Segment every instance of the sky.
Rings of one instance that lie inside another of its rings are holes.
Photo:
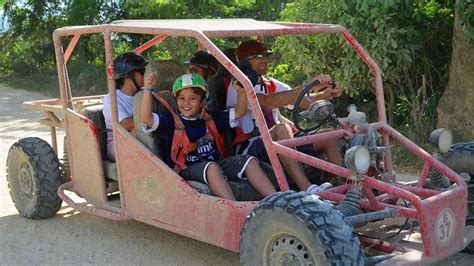
[[[0,32],[4,32],[5,31],[3,23],[3,9],[0,9]]]

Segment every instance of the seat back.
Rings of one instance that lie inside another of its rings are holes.
[[[219,72],[209,78],[208,83],[209,96],[207,108],[212,112],[215,111],[227,110],[226,104],[227,92],[227,88],[229,84],[232,77],[230,76],[222,66],[219,66]],[[224,145],[228,155],[232,155],[236,153],[232,143],[235,136],[235,129],[229,128],[223,135]]]
[[[137,139],[149,149],[156,155],[163,160],[163,155],[160,149],[160,143],[156,143],[150,133],[145,133],[143,130],[143,124],[140,119],[140,113],[141,105],[143,94],[143,92],[138,92],[134,97],[134,105],[133,116]],[[172,96],[171,92],[167,91],[163,91],[158,94],[162,97],[175,108],[176,104],[174,97]],[[160,113],[167,112],[167,109],[162,105],[155,99],[153,101],[153,105],[152,109],[154,113]]]
[[[80,113],[92,121],[96,126],[99,132],[99,144],[101,152],[102,158],[102,160],[108,159],[107,154],[107,132],[105,123],[105,119],[102,112],[103,108],[103,105],[96,105],[92,106],[89,106],[85,108]]]
[[[210,110],[225,110],[226,109],[227,88],[232,78],[232,76],[228,70],[221,64],[219,64],[216,74],[210,77],[207,81],[209,93],[209,106]],[[235,54],[236,48],[228,48],[222,52],[236,65],[238,65]]]
[[[99,135],[99,144],[104,170],[105,177],[108,179],[118,181],[118,176],[116,167],[116,163],[108,160],[107,151],[107,129],[105,123],[105,119],[103,115],[103,105],[96,105],[92,106],[89,106],[83,109],[80,113],[92,121],[95,125],[98,131]],[[107,192],[112,192],[118,190],[118,188],[112,189],[109,183],[107,183]]]
[[[147,67],[147,71],[157,71],[157,82],[153,86],[155,90],[160,91],[160,96],[166,100],[174,107],[176,107],[175,99],[170,93],[173,83],[178,76],[184,73],[183,65],[175,60],[161,60],[157,61],[151,61]],[[143,95],[143,92],[138,92],[134,97],[134,105],[133,116],[137,139],[161,159],[163,159],[162,154],[160,151],[160,144],[154,142],[154,140],[150,134],[143,132],[143,124],[140,119],[140,115],[141,103]],[[154,99],[152,108],[153,112],[158,113],[166,112],[167,110],[155,99]]]

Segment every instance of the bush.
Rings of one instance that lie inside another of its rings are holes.
[[[344,25],[366,49],[382,70],[388,119],[390,123],[408,135],[415,137],[415,141],[422,142],[435,125],[435,108],[446,83],[447,76],[441,73],[447,73],[451,48],[453,3],[449,1],[375,1],[371,0],[351,1],[319,1],[301,0],[287,5],[280,16],[281,20],[320,23],[332,23]],[[376,112],[373,80],[370,70],[345,41],[342,36],[323,35],[307,37],[281,37],[277,39],[274,48],[282,55],[280,63],[288,69],[287,76],[301,77],[301,72],[306,79],[318,73],[327,73],[343,85],[346,92],[361,109],[369,112],[369,116],[374,117]]]

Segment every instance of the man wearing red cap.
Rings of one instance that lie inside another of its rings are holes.
[[[293,123],[281,115],[278,108],[284,107],[291,108],[304,86],[299,86],[293,89],[288,85],[275,79],[264,76],[268,69],[269,57],[273,53],[264,44],[255,40],[250,40],[240,44],[236,51],[239,67],[252,83],[268,126],[273,140],[280,140],[293,138]],[[248,112],[231,126],[236,127],[237,136],[234,142],[237,154],[250,154],[264,161],[270,162],[267,153],[254,122],[253,116],[249,108]],[[285,157],[280,157],[281,162],[288,173],[300,190],[305,190],[311,193],[318,191],[322,188],[311,184],[306,175],[301,164],[296,160]],[[302,107],[307,107],[313,102],[319,100],[330,100],[341,95],[342,91],[339,86],[332,88],[330,75],[318,75],[312,79],[320,82],[314,89],[319,92],[302,102]],[[298,146],[298,150],[311,155],[315,155],[315,151],[324,151],[330,162],[340,165],[341,157],[335,141]],[[228,87],[227,102],[227,108],[235,107],[237,94],[232,81]]]

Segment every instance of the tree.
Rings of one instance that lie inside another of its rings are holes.
[[[449,77],[449,81],[446,90],[441,98],[437,109],[438,115],[438,127],[445,127],[451,129],[456,140],[460,141],[465,140],[474,140],[474,121],[473,117],[474,111],[474,32],[474,5],[471,1],[461,0],[457,0],[455,6],[455,18],[453,26],[453,47]]]
[[[322,23],[333,23],[345,26],[366,49],[382,70],[388,120],[390,124],[394,125],[415,141],[424,142],[435,123],[434,110],[445,83],[444,73],[447,69],[451,47],[451,43],[444,40],[451,38],[452,12],[452,3],[448,1],[436,1],[432,0],[422,1],[384,1],[362,0],[321,1],[303,0],[287,5],[281,16],[281,20]],[[329,73],[342,84],[349,95],[358,97],[352,99],[359,107],[373,116],[375,112],[373,79],[368,68],[349,46],[342,37],[325,35],[321,36],[292,38],[277,38],[275,49],[282,54],[282,63],[287,66],[277,68],[277,72],[282,72],[280,68],[287,69],[289,78],[306,78],[317,73]]]

